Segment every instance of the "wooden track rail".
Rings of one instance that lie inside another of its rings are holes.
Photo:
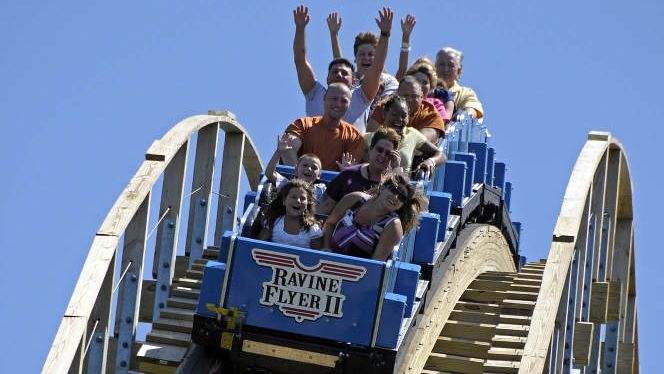
[[[189,146],[193,135],[197,134],[196,150],[187,227],[186,249],[188,253],[193,243],[198,247],[205,248],[206,233],[193,233],[195,201],[207,207],[203,210],[204,229],[209,225],[209,202],[211,196],[219,129],[225,131],[224,152],[222,160],[220,194],[214,244],[218,245],[224,230],[233,229],[236,221],[239,180],[243,168],[252,189],[256,190],[263,166],[254,143],[232,113],[225,111],[212,111],[207,115],[197,115],[183,120],[150,146],[143,162],[109,212],[95,236],[84,265],[43,368],[43,373],[61,373],[102,372],[108,361],[115,363],[116,357],[109,357],[109,328],[113,300],[117,300],[115,332],[129,339],[118,346],[121,338],[116,338],[116,351],[127,350],[126,357],[130,357],[137,324],[141,297],[143,266],[148,229],[156,224],[148,222],[151,190],[163,174],[155,259],[157,265],[160,250],[172,253],[164,266],[171,271],[159,272],[169,285],[174,276],[178,227],[180,221]],[[116,276],[115,272],[120,239],[125,236],[120,259],[122,272]],[[118,367],[127,372],[130,363],[118,359]],[[116,282],[121,284],[118,294],[114,297],[113,289]],[[153,274],[156,278],[159,266],[154,266]]]
[[[457,263],[442,275],[448,286],[440,289],[421,317],[426,322],[420,325],[399,373],[588,373],[638,373],[638,340],[633,236],[632,188],[627,160],[622,145],[605,132],[591,132],[572,172],[555,229],[548,259],[525,266],[517,273],[502,266],[488,272],[481,260],[474,264],[458,263],[474,251],[480,258],[496,251],[488,242],[474,239],[476,228],[471,225],[460,232],[463,251],[457,251],[445,261]],[[494,243],[505,242],[502,234],[498,231]]]
[[[591,132],[574,166],[557,221],[548,258],[517,270],[505,232],[491,225],[463,222],[452,251],[438,266],[424,308],[405,347],[398,373],[573,373],[639,373],[632,187],[626,155],[621,144],[606,132]],[[208,220],[219,127],[226,133],[222,162],[221,184],[213,247],[218,246],[222,232],[235,226],[240,174],[243,166],[252,189],[256,190],[263,167],[254,144],[230,112],[215,112],[185,119],[149,147],[146,159],[112,208],[95,237],[79,279],[44,366],[43,373],[77,373],[99,371],[94,365],[115,368],[115,372],[131,372],[138,347],[133,347],[141,298],[143,265],[147,233],[151,190],[159,177],[163,177],[153,275],[157,281],[150,294],[151,306],[140,308],[154,322],[150,345],[163,341],[173,345],[188,346],[191,336],[182,336],[181,342],[167,334],[159,335],[163,325],[175,332],[186,330],[191,323],[174,320],[172,309],[194,308],[204,260],[194,254],[197,248],[203,253]],[[192,184],[185,249],[193,260],[178,274],[175,254],[189,143],[198,132]],[[158,298],[160,280],[174,287],[169,299]],[[115,279],[120,238],[125,237],[121,259],[121,279]],[[201,362],[189,354],[177,372],[195,372],[185,368]],[[115,331],[109,332],[112,300],[117,299]],[[154,372],[174,372],[176,367],[157,362],[153,367]],[[123,331],[129,331],[130,346],[123,345]],[[112,288],[118,282],[121,290],[115,297]],[[218,367],[197,372],[220,372]],[[123,364],[120,352],[124,349],[126,360]]]
[[[638,373],[638,355],[636,297],[633,237],[632,185],[626,155],[620,142],[605,132],[591,132],[576,162],[566,190],[560,214],[554,230],[552,244],[543,274],[541,288],[533,314],[529,334],[525,345],[519,373],[550,373],[569,372],[574,367],[585,373],[608,373]],[[602,334],[604,341],[599,341]]]

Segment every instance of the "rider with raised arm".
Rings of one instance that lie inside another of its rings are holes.
[[[351,90],[351,101],[348,109],[343,119],[357,128],[363,135],[366,131],[366,127],[372,102],[378,91],[380,82],[380,77],[387,55],[389,38],[392,25],[393,13],[389,8],[384,8],[379,12],[380,20],[375,19],[380,31],[380,37],[377,44],[374,62],[366,71],[359,86],[355,86],[354,67],[348,60],[341,58],[333,60],[328,67],[327,84],[340,83],[346,84]],[[307,7],[299,6],[293,11],[296,28],[293,47],[294,59],[301,91],[305,95],[307,116],[318,116],[323,114],[323,101],[327,89],[316,79],[313,69],[307,60],[306,55],[305,29],[310,19]]]
[[[374,61],[379,37],[370,31],[367,31],[356,35],[353,48],[356,66],[356,78],[361,80]],[[327,22],[330,33],[333,57],[338,58],[343,57],[338,35],[342,22],[337,12],[333,12],[327,17]],[[383,70],[381,77],[382,85],[383,89],[379,93],[374,100],[375,103],[395,94],[398,87],[398,80]],[[404,45],[408,48],[410,37],[410,33],[415,23],[415,19],[412,15],[408,15],[405,21],[401,19],[402,35],[402,52],[404,49]],[[404,73],[406,68],[404,66]]]

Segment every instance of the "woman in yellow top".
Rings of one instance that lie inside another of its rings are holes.
[[[393,129],[402,136],[402,140],[398,149],[401,157],[400,165],[404,172],[409,173],[416,168],[422,169],[432,175],[436,167],[447,161],[445,155],[420,132],[416,129],[408,126],[408,108],[405,98],[398,96],[393,96],[384,104],[385,112],[385,119],[382,125]],[[416,151],[423,156],[423,161],[418,165],[412,165],[413,159]],[[370,144],[373,133],[369,132],[365,137],[367,144]]]

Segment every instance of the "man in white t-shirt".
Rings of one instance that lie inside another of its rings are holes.
[[[343,58],[335,59],[328,66],[327,84],[336,83],[343,83],[352,89],[352,93],[350,106],[343,119],[357,128],[363,135],[366,131],[366,124],[369,118],[370,106],[378,90],[380,82],[380,77],[387,55],[389,38],[392,25],[393,13],[388,7],[379,12],[380,20],[376,21],[381,32],[378,44],[376,48],[376,56],[373,64],[367,71],[362,80],[362,84],[353,89],[355,83],[353,63]],[[308,8],[303,6],[299,6],[293,11],[296,28],[293,47],[294,59],[299,83],[306,100],[306,116],[319,116],[323,114],[323,99],[327,88],[317,81],[313,70],[306,57],[305,28],[309,21]]]

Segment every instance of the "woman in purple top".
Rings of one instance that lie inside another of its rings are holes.
[[[392,251],[400,242],[404,233],[407,233],[418,225],[419,215],[427,204],[427,200],[415,186],[411,185],[407,177],[400,173],[391,173],[384,176],[380,184],[367,192],[354,192],[347,195],[338,203],[326,221],[323,228],[324,240],[323,247],[337,253],[383,261],[389,257]]]

